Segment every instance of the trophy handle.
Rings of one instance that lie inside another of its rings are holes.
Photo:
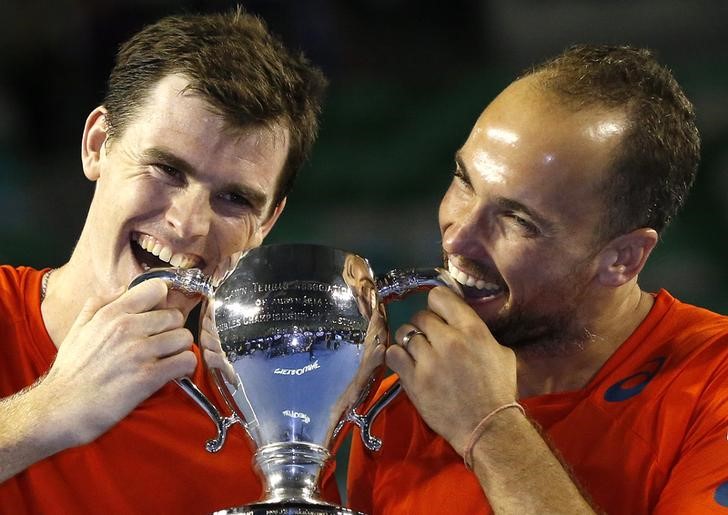
[[[130,283],[129,289],[149,279],[160,278],[167,282],[170,288],[179,291],[189,296],[201,295],[209,300],[213,293],[213,288],[209,279],[198,269],[168,268],[158,268],[149,270],[139,275]],[[178,386],[196,402],[205,413],[211,418],[217,429],[217,436],[207,441],[205,445],[206,450],[211,453],[218,452],[224,445],[229,427],[236,422],[241,422],[239,418],[234,414],[228,417],[223,417],[218,409],[194,383],[189,377],[174,379]]]
[[[228,417],[223,417],[215,406],[195,384],[189,377],[183,377],[174,380],[180,388],[192,398],[207,414],[216,426],[217,430],[217,436],[207,441],[204,448],[211,453],[215,453],[222,449],[226,439],[228,428],[240,420],[235,414]]]
[[[212,297],[213,289],[210,279],[207,278],[200,269],[193,268],[189,269],[177,268],[154,268],[144,272],[133,279],[129,286],[129,289],[147,280],[158,278],[163,279],[172,289],[177,290],[189,296],[201,295],[208,298]]]
[[[434,268],[412,269],[393,269],[380,278],[377,278],[376,282],[379,298],[385,305],[392,301],[401,300],[415,292],[426,291],[438,286],[447,286],[459,295],[463,296],[462,288],[452,277],[448,271],[439,267]]]
[[[371,433],[371,427],[374,421],[379,414],[400,392],[402,388],[398,378],[387,390],[364,415],[357,413],[355,409],[350,410],[347,419],[359,428],[362,441],[367,448],[372,451],[380,451],[382,444],[382,440]]]
[[[429,290],[437,286],[447,286],[461,296],[463,295],[461,286],[452,277],[447,270],[438,267],[425,269],[393,269],[377,280],[378,296],[382,303],[386,304],[392,301],[400,300],[416,292]],[[347,420],[359,427],[362,441],[369,450],[377,451],[381,448],[382,440],[371,434],[371,427],[378,414],[403,390],[398,378],[364,415],[357,413],[355,408],[351,410],[347,416]]]

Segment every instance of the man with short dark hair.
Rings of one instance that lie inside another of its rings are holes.
[[[663,290],[653,294],[642,291],[636,281],[660,235],[681,206],[693,182],[699,160],[699,138],[691,105],[668,70],[656,62],[649,51],[625,47],[578,46],[534,69],[510,85],[487,106],[456,156],[454,178],[442,201],[439,214],[445,262],[454,278],[463,286],[464,298],[441,286],[430,291],[427,307],[398,329],[385,357],[406,390],[382,412],[372,431],[383,439],[382,453],[370,453],[354,438],[349,474],[349,496],[352,507],[372,514],[431,513],[700,513],[723,512],[728,506],[728,318],[681,302]]]
[[[97,185],[84,227],[69,261],[57,269],[35,270],[25,267],[0,266],[0,482],[0,513],[205,513],[257,500],[262,485],[251,469],[251,451],[242,430],[232,431],[222,452],[212,455],[203,446],[215,431],[210,419],[170,380],[190,374],[209,396],[214,390],[198,365],[201,357],[184,322],[195,301],[173,292],[161,280],[151,280],[127,291],[131,279],[153,266],[198,267],[209,275],[230,256],[260,244],[279,218],[294,178],[314,142],[325,78],[301,56],[288,52],[258,19],[238,10],[226,14],[171,16],[143,29],[120,48],[103,104],[89,114],[82,137],[83,173]],[[214,343],[201,341],[206,357],[215,362]]]

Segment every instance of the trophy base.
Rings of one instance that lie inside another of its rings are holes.
[[[331,505],[322,505],[303,503],[288,502],[286,503],[261,503],[249,505],[217,511],[212,515],[367,515],[363,513],[344,508]]]

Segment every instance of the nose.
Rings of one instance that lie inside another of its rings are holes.
[[[487,248],[492,230],[492,222],[485,209],[476,202],[470,202],[458,209],[452,211],[442,225],[443,250],[450,254],[458,254],[466,256],[473,256],[481,254]]]
[[[200,188],[187,187],[176,192],[172,199],[166,214],[167,223],[171,226],[179,237],[187,239],[206,236],[209,232],[212,221],[213,214],[209,199],[209,193]]]

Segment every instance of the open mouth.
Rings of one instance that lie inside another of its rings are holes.
[[[133,233],[132,238],[132,250],[135,257],[145,271],[154,268],[174,267],[183,268],[200,268],[205,264],[199,257],[187,254],[175,253],[168,247],[150,235],[139,233]]]
[[[491,299],[497,297],[507,289],[503,286],[471,275],[454,265],[452,261],[448,260],[448,270],[453,278],[462,286],[464,296],[469,299]]]

